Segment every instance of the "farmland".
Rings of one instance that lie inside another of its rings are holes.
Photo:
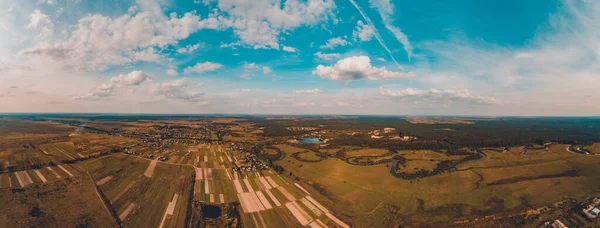
[[[545,220],[559,219],[571,227],[594,224],[575,212],[580,204],[600,194],[600,156],[596,156],[599,143],[588,131],[596,126],[593,120],[568,120],[541,119],[535,124],[546,127],[537,129],[530,124],[529,131],[522,131],[518,124],[528,124],[522,119],[432,118],[395,119],[385,118],[285,118],[251,117],[247,118],[142,116],[68,116],[0,118],[0,203],[8,206],[1,209],[0,227],[15,227],[19,220],[31,226],[60,227],[75,225],[98,227],[186,227],[190,224],[196,227],[334,227],[459,226],[488,227],[493,224],[535,227]],[[324,144],[300,144],[297,139],[310,136],[326,140]],[[562,136],[547,130],[557,125],[570,134]],[[394,140],[395,135],[411,136],[410,140]],[[386,132],[384,137],[371,137],[374,132]],[[587,128],[578,128],[582,121]]]

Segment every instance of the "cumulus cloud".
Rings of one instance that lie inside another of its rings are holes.
[[[49,36],[51,35],[53,31],[54,25],[48,15],[47,15],[43,13],[38,9],[36,9],[31,15],[30,13],[30,18],[29,23],[24,27],[31,29],[36,29],[40,31],[40,37],[44,38]]]
[[[287,46],[283,46],[283,51],[288,52],[297,52],[297,49],[293,47]]]
[[[248,63],[244,65],[244,69],[249,70],[255,69],[259,67],[257,64],[253,63]]]
[[[297,90],[293,93],[298,94],[320,94],[322,91],[320,89],[316,88],[312,89],[306,90]]]
[[[272,73],[273,71],[270,67],[266,66],[262,68],[263,72],[263,74],[266,74],[264,75]]]
[[[466,89],[460,90],[442,90],[432,89],[424,90],[412,88],[406,88],[408,89],[399,90],[381,89],[380,91],[381,95],[392,98],[400,100],[409,101],[420,101],[437,102],[435,103],[444,102],[464,102],[476,104],[502,104],[505,103],[493,97],[488,97],[475,94]]]
[[[223,67],[223,65],[218,63],[208,62],[204,62],[202,63],[198,63],[192,67],[193,66],[187,67],[188,68],[184,69],[184,73],[187,74],[195,72],[196,73],[202,73],[217,70]]]
[[[316,57],[322,60],[329,60],[341,58],[339,57],[342,56],[338,53],[323,53],[319,51],[320,52],[315,53]]]
[[[385,67],[375,67],[371,65],[371,59],[367,56],[353,56],[338,61],[335,65],[327,66],[320,65],[311,73],[321,76],[322,78],[334,81],[346,81],[366,79],[369,80],[380,80],[403,79],[414,76],[414,72],[408,72],[410,73],[388,71]]]
[[[363,22],[359,20],[357,23],[357,27],[356,28],[353,32],[353,38],[356,42],[359,38],[360,40],[361,41],[370,41],[374,35],[375,31],[373,26],[366,24]]]
[[[142,71],[136,70],[138,71],[132,71],[131,73],[127,74],[121,74],[117,76],[110,79],[110,82],[114,84],[125,86],[138,86],[143,83],[148,81],[152,81],[153,79],[152,75],[149,74]]]
[[[138,61],[159,61],[157,54],[149,49],[156,47],[160,49],[168,45],[174,44],[179,40],[187,38],[191,34],[202,28],[199,16],[194,13],[187,13],[180,15],[173,13],[167,17],[162,14],[159,7],[149,3],[149,6],[140,7],[145,11],[139,12],[133,10],[122,16],[114,18],[97,14],[90,14],[80,19],[66,40],[52,43],[43,43],[21,52],[21,56],[36,57],[49,57],[56,64],[68,69],[91,71],[101,71],[112,65],[120,65]],[[48,19],[36,10],[28,27],[37,27]]]
[[[321,49],[333,49],[338,46],[345,46],[350,45],[350,42],[347,41],[340,37],[335,37],[337,38],[332,38],[328,40],[325,44],[320,46]]]
[[[74,97],[74,99],[81,100],[85,100],[96,101],[102,98],[109,97],[113,96],[116,92],[116,85],[114,84],[102,84],[94,89],[94,91],[85,94],[81,96]]]
[[[200,98],[204,97],[204,93],[199,92],[195,91],[191,91],[187,89],[192,83],[189,79],[179,79],[168,82],[158,83],[154,85],[151,90],[154,94],[161,96],[166,99],[173,100],[178,100],[192,102],[197,102],[201,101]]]
[[[168,68],[166,72],[168,75],[174,76],[178,76],[179,74],[176,69],[172,68]]]
[[[187,45],[184,47],[180,48],[175,51],[180,54],[191,53],[200,48],[204,44],[195,44],[193,45]]]
[[[244,44],[254,48],[266,48],[279,49],[279,34],[303,26],[310,26],[315,25],[323,21],[333,18],[333,11],[335,4],[333,0],[317,0],[301,1],[289,0],[284,2],[268,0],[242,1],[220,1],[217,5],[218,9],[205,20],[205,23],[219,29],[231,28]]]

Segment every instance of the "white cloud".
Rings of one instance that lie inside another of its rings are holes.
[[[184,39],[201,28],[200,17],[193,13],[187,13],[180,15],[173,13],[167,17],[163,15],[159,7],[150,3],[137,2],[141,5],[148,5],[140,8],[145,10],[141,12],[132,11],[122,16],[113,18],[97,14],[90,14],[80,19],[74,29],[68,36],[67,40],[53,43],[43,43],[21,52],[20,55],[29,58],[49,58],[51,64],[61,66],[67,69],[90,71],[101,71],[112,65],[121,65],[137,61],[159,61],[155,53],[148,52],[149,48],[162,48],[168,45],[174,44],[179,40]],[[32,22],[27,26],[32,27],[39,26],[41,22],[46,20],[44,16],[37,15],[32,17]],[[147,50],[141,54],[139,50]]]
[[[394,21],[394,6],[390,0],[369,0],[371,7],[375,8],[379,13],[381,17],[386,28],[387,29],[394,34],[395,38],[402,44],[409,58],[412,56],[413,49],[411,44],[408,38],[401,30],[401,29],[393,25]]]
[[[194,72],[198,73],[202,73],[216,70],[222,68],[223,66],[222,64],[210,62],[205,62],[201,63],[198,63],[192,67],[191,66],[186,68],[184,71],[185,74],[193,73]]]
[[[272,73],[273,71],[270,67],[266,66],[262,68],[263,70],[263,74],[267,75],[268,74]]]
[[[332,38],[327,41],[326,44],[320,46],[321,49],[333,49],[338,46],[345,46],[350,45],[350,42],[347,41],[340,37],[335,37],[337,38]]]
[[[466,89],[460,90],[440,90],[434,89],[424,90],[412,88],[405,89],[396,91],[388,89],[381,89],[380,91],[381,95],[388,97],[405,101],[423,101],[436,103],[443,102],[464,102],[476,104],[501,104],[505,103],[493,97],[488,97],[475,94]]]
[[[320,52],[315,53],[315,54],[319,59],[324,60],[329,60],[336,59],[340,58],[341,55],[338,53],[323,53],[319,51]]]
[[[40,0],[41,3],[51,4],[55,4],[57,2],[54,0]]]
[[[177,49],[176,51],[181,54],[187,53],[191,53],[198,49],[202,46],[204,46],[204,44],[196,44],[192,45],[187,45],[184,47]]]
[[[321,76],[322,78],[334,81],[346,81],[366,79],[371,80],[401,79],[408,78],[414,76],[413,72],[406,73],[402,72],[395,72],[389,71],[384,67],[379,68],[371,65],[370,57],[366,56],[354,56],[339,60],[334,66],[326,66],[320,65],[311,73]]]
[[[286,52],[297,52],[297,49],[293,47],[287,46],[283,46],[283,47],[282,49]]]
[[[149,62],[155,62],[157,63],[161,61],[161,57],[156,51],[154,48],[151,47],[144,50],[136,51],[134,51],[132,55],[131,54],[133,60]]]
[[[174,76],[178,76],[180,74],[173,68],[168,68],[166,72],[168,75]]]
[[[245,44],[255,48],[266,48],[279,49],[279,34],[303,26],[310,26],[315,25],[323,21],[333,18],[333,11],[335,4],[333,0],[310,0],[305,2],[293,0],[283,2],[267,0],[241,1],[225,0],[218,3],[218,10],[205,21],[216,27],[225,28],[232,27],[235,33],[241,40]]]
[[[138,86],[144,82],[148,81],[152,81],[153,79],[152,75],[149,74],[139,70],[135,71],[133,71],[128,74],[121,74],[117,76],[110,79],[110,82],[114,84],[125,86]]]
[[[296,102],[295,101],[294,106],[301,107],[314,106],[315,104],[314,102],[310,102],[300,101],[301,102]]]
[[[244,69],[249,70],[255,69],[259,67],[257,64],[253,63],[248,63],[244,65]]]
[[[114,95],[116,91],[116,85],[112,84],[103,84],[95,88],[93,92],[87,93],[82,96],[73,97],[75,98],[73,99],[81,100],[85,100],[96,101],[102,98],[110,97]]]
[[[354,41],[360,39],[360,41],[370,41],[374,35],[375,31],[373,26],[366,24],[359,20],[357,24],[356,30],[353,31],[353,37]]]
[[[298,94],[320,94],[322,91],[320,89],[316,88],[312,89],[306,90],[297,90],[293,93]]]
[[[44,38],[50,36],[53,32],[54,25],[48,15],[47,15],[43,13],[38,9],[36,9],[30,16],[30,18],[29,23],[24,27],[31,29],[36,29],[40,31],[40,37]]]
[[[161,96],[166,99],[173,100],[179,100],[191,102],[201,102],[200,98],[204,97],[204,93],[199,92],[195,91],[191,91],[186,88],[192,84],[191,80],[185,79],[179,79],[168,82],[158,83],[153,86],[151,90],[153,93]]]

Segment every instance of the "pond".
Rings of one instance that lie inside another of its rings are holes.
[[[325,142],[316,137],[308,137],[298,140],[299,142],[307,144],[324,144]]]
[[[203,215],[208,218],[217,218],[221,216],[221,209],[219,206],[209,205],[204,205],[201,207],[202,213]]]

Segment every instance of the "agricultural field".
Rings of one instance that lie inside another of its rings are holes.
[[[79,226],[88,227],[184,227],[191,223],[193,227],[435,227],[452,226],[493,227],[498,224],[507,227],[536,227],[546,220],[560,219],[569,227],[595,225],[576,213],[583,203],[600,194],[600,156],[594,155],[599,143],[578,132],[587,130],[594,124],[586,122],[587,129],[570,130],[578,121],[545,119],[527,127],[545,126],[542,130],[520,131],[518,125],[527,125],[526,121],[518,119],[435,118],[410,122],[402,118],[279,118],[261,117],[243,118],[113,116],[87,117],[74,116],[68,118],[0,119],[0,162],[0,204],[9,206],[0,209],[0,227],[20,227],[19,220],[28,226],[49,227]],[[395,129],[391,134],[416,136],[415,140],[372,139],[368,133],[385,129]],[[302,143],[296,140],[309,135],[329,140],[318,144]],[[567,133],[562,139],[551,130],[556,124]]]

